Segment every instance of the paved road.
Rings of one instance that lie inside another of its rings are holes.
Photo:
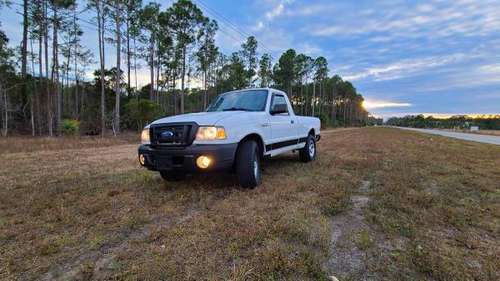
[[[401,129],[414,131],[431,134],[444,136],[454,138],[465,140],[478,142],[492,144],[496,145],[500,145],[500,136],[483,135],[468,133],[463,133],[446,131],[431,129],[419,129],[415,128],[395,127]]]

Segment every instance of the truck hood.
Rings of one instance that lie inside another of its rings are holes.
[[[227,111],[225,112],[204,112],[184,114],[172,116],[167,117],[159,119],[151,123],[152,124],[172,123],[181,122],[195,122],[199,125],[214,125],[221,120],[225,118],[233,116],[238,113],[240,114],[244,112]]]

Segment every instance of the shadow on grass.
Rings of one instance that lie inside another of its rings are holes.
[[[196,173],[188,174],[183,180],[177,181],[165,181],[160,177],[158,172],[148,171],[148,172],[155,176],[155,182],[164,183],[165,191],[173,191],[182,189],[187,190],[205,189],[210,190],[226,189],[231,190],[235,189],[240,190],[247,190],[239,186],[237,175],[235,171],[234,171],[220,172]],[[262,160],[262,173],[263,177],[262,180],[265,181],[267,177],[271,177],[276,174],[278,168],[286,168],[300,165],[298,154],[292,154],[290,153],[273,158]]]

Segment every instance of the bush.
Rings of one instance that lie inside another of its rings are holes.
[[[70,119],[64,119],[62,125],[62,131],[64,135],[78,135],[79,133],[80,122],[78,120]]]
[[[321,113],[319,117],[320,121],[321,121],[321,125],[322,129],[323,129],[332,125],[331,122],[330,117],[328,113]]]
[[[126,122],[129,123],[129,126],[134,127],[138,130],[140,130],[148,123],[153,121],[162,115],[162,111],[160,105],[156,103],[146,99],[131,99],[125,106],[125,110]]]

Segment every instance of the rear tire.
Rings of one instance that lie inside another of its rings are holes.
[[[249,140],[241,143],[237,153],[236,162],[236,171],[239,183],[243,188],[248,188],[252,189],[259,185],[261,181],[261,172],[259,147],[255,141]]]
[[[316,144],[315,135],[311,134],[307,137],[305,147],[299,150],[299,157],[300,161],[305,162],[309,162],[315,160],[316,156]]]
[[[183,180],[185,178],[185,174],[181,172],[167,171],[160,171],[160,174],[162,178],[166,181],[172,182],[179,181]]]

